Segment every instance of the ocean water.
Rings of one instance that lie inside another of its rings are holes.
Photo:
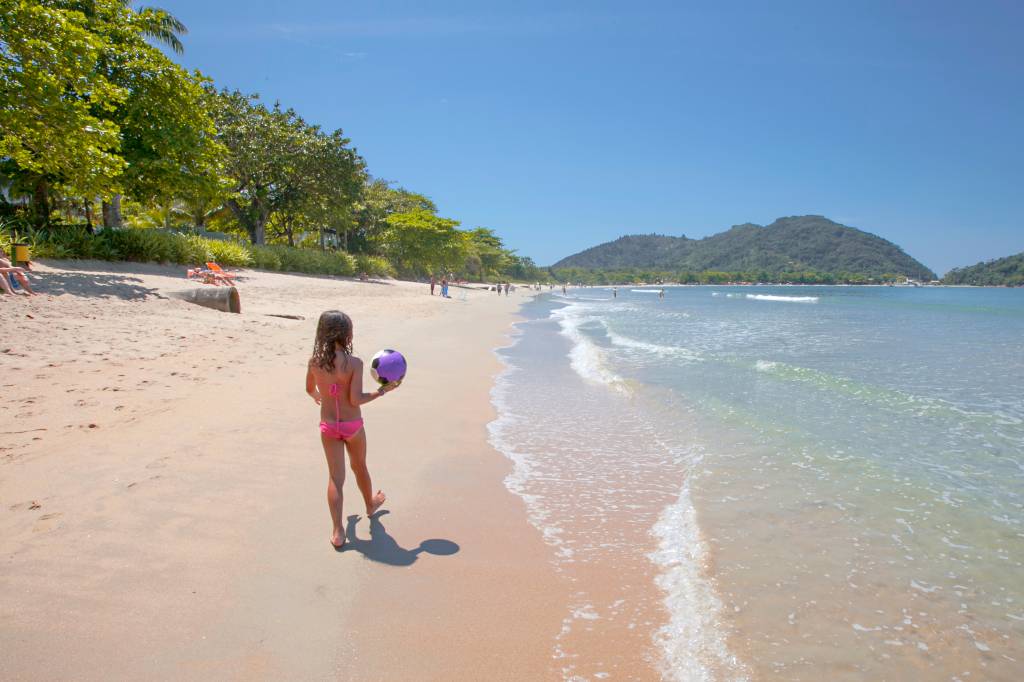
[[[498,351],[506,367],[492,393],[500,417],[490,425],[492,442],[515,463],[506,485],[523,498],[532,522],[550,544],[553,566],[572,588],[561,631],[552,641],[551,656],[565,679],[1024,680],[1024,291],[999,289],[850,287],[668,287],[664,300],[639,289],[571,289],[567,297],[548,293],[525,305],[511,345]]]

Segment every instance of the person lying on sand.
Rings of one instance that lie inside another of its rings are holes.
[[[234,285],[230,278],[223,274],[207,268],[201,267],[187,269],[186,278],[190,280],[197,279],[207,284],[218,286],[223,284],[229,286]]]
[[[374,493],[366,462],[367,445],[360,406],[376,399],[400,386],[400,381],[383,386],[373,393],[362,392],[363,362],[352,354],[353,324],[348,315],[336,310],[330,310],[320,314],[312,356],[307,364],[306,391],[321,408],[320,432],[329,470],[327,497],[333,526],[330,542],[339,551],[346,541],[342,519],[343,485],[345,478],[345,451],[349,456],[349,463],[364,501],[368,517],[378,511],[386,498],[381,489]]]
[[[8,258],[6,253],[0,248],[0,279],[2,279],[3,290],[7,293],[12,295],[15,293],[8,278],[12,277],[16,280],[27,295],[37,295],[31,286],[23,268],[13,266],[12,262]]]

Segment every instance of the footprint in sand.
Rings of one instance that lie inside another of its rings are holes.
[[[36,533],[50,531],[57,527],[59,523],[58,519],[63,515],[60,512],[41,515],[31,530]]]
[[[151,481],[161,479],[162,475],[159,474],[152,476],[147,479]],[[139,481],[134,482],[130,483],[125,487],[129,489],[139,484]]]

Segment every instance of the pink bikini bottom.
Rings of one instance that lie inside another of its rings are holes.
[[[333,422],[320,422],[320,432],[328,437],[347,441],[359,432],[363,427],[363,418],[353,420]]]

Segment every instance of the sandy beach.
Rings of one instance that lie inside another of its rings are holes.
[[[488,391],[501,367],[491,349],[502,344],[526,291],[510,298],[455,288],[451,301],[427,295],[427,285],[242,271],[239,276],[242,314],[220,313],[166,296],[190,286],[179,267],[89,262],[51,262],[38,266],[38,298],[6,297],[0,302],[0,385],[0,557],[0,677],[7,679],[474,679],[557,679],[550,653],[568,598],[548,560],[548,549],[502,481],[511,465],[488,444],[486,424],[494,417]],[[410,374],[400,390],[365,408],[371,474],[389,498],[377,523],[366,519],[351,475],[345,485],[346,514],[351,514],[348,548],[338,554],[327,544],[330,524],[325,502],[326,468],[317,430],[318,413],[302,384],[318,314],[328,308],[341,308],[354,318],[356,353],[366,358],[384,346],[401,349],[410,361]]]

